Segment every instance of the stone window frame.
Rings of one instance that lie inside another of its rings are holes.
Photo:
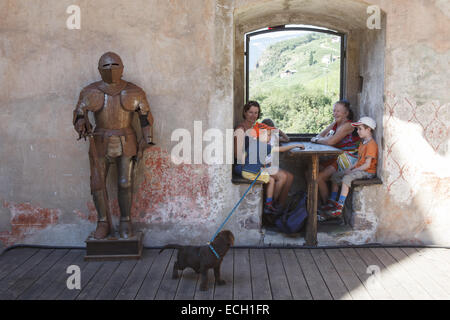
[[[245,48],[245,34],[273,25],[293,25],[298,24],[318,27],[336,31],[344,34],[346,38],[345,90],[342,96],[350,102],[354,113],[355,121],[362,116],[371,116],[377,123],[377,128],[375,134],[375,139],[379,147],[379,151],[377,171],[377,177],[382,177],[384,169],[384,158],[385,148],[383,136],[385,111],[385,80],[388,72],[385,62],[385,54],[388,49],[386,45],[386,13],[381,10],[381,30],[372,30],[367,28],[366,24],[367,14],[365,5],[354,0],[341,0],[350,4],[350,8],[354,6],[357,13],[353,14],[351,19],[337,19],[330,21],[327,14],[318,11],[314,14],[283,10],[279,12],[273,12],[267,11],[260,15],[255,8],[248,7],[235,11],[233,23],[234,32],[233,61],[233,127],[242,122],[242,108],[246,101],[245,58],[244,54]],[[308,137],[299,135],[300,140]]]

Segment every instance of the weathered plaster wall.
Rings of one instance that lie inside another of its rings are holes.
[[[209,128],[228,129],[234,126],[236,98],[235,52],[236,20],[252,24],[255,6],[267,8],[267,12],[281,21],[294,12],[306,22],[311,19],[326,27],[347,31],[364,26],[366,3],[359,0],[311,1],[224,0],[76,1],[82,11],[81,30],[66,30],[66,9],[73,1],[49,0],[31,4],[24,0],[5,0],[0,3],[0,103],[0,242],[3,246],[15,243],[30,243],[64,245],[82,245],[86,237],[95,227],[95,213],[90,196],[87,143],[78,141],[71,125],[72,112],[81,87],[99,79],[96,67],[99,56],[109,50],[120,53],[125,65],[124,79],[134,82],[146,91],[156,122],[154,133],[157,146],[147,151],[138,167],[133,215],[139,227],[146,232],[145,244],[158,245],[171,241],[186,243],[202,243],[210,237],[247,187],[230,184],[231,165],[174,165],[170,160],[170,152],[175,142],[170,141],[172,130],[184,127],[193,133],[193,120],[203,121],[203,131]],[[449,139],[450,114],[448,69],[450,42],[446,35],[449,25],[449,6],[446,0],[370,0],[369,4],[378,4],[386,14],[384,85],[384,105],[380,106],[370,99],[379,112],[361,105],[362,110],[375,113],[378,121],[382,110],[382,186],[363,188],[355,193],[355,210],[361,221],[360,237],[352,237],[350,242],[401,242],[450,243],[448,210],[450,206]],[[261,238],[258,224],[261,205],[261,187],[256,187],[226,226],[236,234],[237,244],[259,244]],[[342,241],[319,235],[319,244]],[[112,197],[113,210],[117,216],[117,200]],[[365,59],[357,65],[374,62]]]
[[[394,242],[431,243],[450,244],[450,237],[448,231],[450,224],[448,212],[450,208],[450,154],[449,150],[450,104],[450,79],[447,74],[450,58],[450,41],[446,35],[450,22],[450,6],[448,1],[373,1],[387,13],[386,28],[384,111],[383,118],[383,169],[380,174],[384,184],[372,194],[368,190],[361,193],[359,202],[366,203],[374,202],[378,204],[373,209],[379,219],[375,238],[380,242]]]
[[[31,6],[28,1],[2,1],[0,5],[0,48],[1,52],[0,65],[1,82],[0,101],[2,107],[0,136],[1,152],[0,195],[2,201],[1,212],[0,241],[5,245],[21,242],[82,245],[85,238],[94,227],[95,211],[90,196],[87,142],[77,140],[71,124],[71,114],[82,87],[100,78],[95,67],[100,55],[110,50],[120,53],[125,65],[124,79],[136,83],[146,91],[156,122],[154,130],[157,146],[149,150],[139,165],[136,183],[136,200],[132,211],[135,220],[146,233],[145,241],[146,245],[159,245],[169,241],[202,242],[211,236],[234,200],[239,197],[239,187],[232,187],[229,181],[230,172],[223,168],[214,169],[204,165],[174,165],[170,160],[170,150],[175,143],[170,141],[172,131],[177,128],[185,128],[192,132],[194,120],[202,121],[204,130],[212,126],[222,129],[232,126],[232,120],[226,122],[228,109],[232,102],[229,69],[232,49],[230,36],[232,8],[215,1],[198,0],[194,7],[191,1],[76,1],[81,9],[81,30],[67,30],[66,25],[66,9],[74,1],[41,1]],[[110,185],[113,210],[117,216],[118,209],[111,177]],[[238,238],[241,242],[252,241],[251,231]],[[228,227],[239,224],[239,217]]]
[[[364,41],[361,41],[360,58],[360,64],[358,69],[362,84],[361,90],[358,94],[357,108],[355,114],[355,118],[359,118],[365,116],[370,116],[376,121],[377,127],[374,136],[376,141],[379,146],[383,146],[383,124],[384,104],[383,100],[384,92],[385,60],[385,39],[386,33],[381,31],[386,29],[386,22],[384,14],[383,16],[381,30],[373,30],[366,28],[361,33],[361,37]],[[383,169],[383,157],[379,157],[378,165],[377,169],[381,173]]]

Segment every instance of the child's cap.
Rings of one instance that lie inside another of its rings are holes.
[[[369,127],[373,130],[376,128],[376,121],[369,117],[363,117],[357,122],[351,123],[351,125],[355,127],[359,126],[363,124],[368,126]]]

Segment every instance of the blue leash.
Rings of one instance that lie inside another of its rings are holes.
[[[210,241],[208,242],[207,243],[210,248],[217,258],[218,259],[220,259],[220,257],[215,250],[211,244],[214,240],[217,235],[224,226],[229,219],[232,215],[236,209],[245,197],[246,195],[255,183],[257,179],[258,179],[262,172],[261,170],[248,188],[244,194],[238,202],[231,211],[229,215],[218,229]]]

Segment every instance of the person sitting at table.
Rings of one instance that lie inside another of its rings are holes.
[[[293,179],[293,175],[289,172],[278,167],[277,164],[272,162],[272,154],[279,152],[285,152],[298,147],[298,148],[305,149],[304,145],[300,143],[297,143],[284,146],[279,146],[278,141],[274,141],[273,137],[277,135],[278,129],[271,127],[267,127],[266,125],[256,123],[253,129],[252,135],[260,139],[258,140],[268,145],[267,149],[272,151],[267,153],[265,160],[264,170],[270,175],[271,179],[278,175],[279,171],[283,170],[288,177],[289,185],[284,185],[288,188],[286,194],[289,192]],[[275,190],[269,190],[270,184],[268,187],[264,213],[267,214],[275,214],[280,213],[284,210],[287,199],[282,200],[278,200],[280,195],[279,193],[275,193],[276,184],[281,182],[276,182],[273,186]],[[283,189],[283,185],[279,187]]]
[[[281,207],[275,207],[274,203],[278,200],[279,194],[275,194],[276,186],[283,182],[275,180],[275,177],[281,169],[276,166],[272,166],[272,153],[289,151],[290,150],[298,147],[303,149],[304,148],[303,144],[298,143],[280,147],[277,144],[271,147],[270,140],[276,128],[257,123],[250,132],[251,138],[248,139],[245,146],[245,162],[241,170],[242,177],[249,180],[254,180],[262,169],[262,171],[259,177],[267,184],[266,193],[266,199],[264,207],[264,214],[275,214],[280,212],[283,207],[284,203],[279,203]],[[260,158],[261,155],[267,155],[266,157]],[[254,159],[253,162],[249,159]]]
[[[362,140],[358,150],[358,160],[355,165],[352,166],[344,171],[339,171],[334,173],[331,178],[332,182],[332,191],[337,193],[339,190],[339,185],[341,185],[341,193],[338,201],[332,201],[333,206],[334,207],[322,213],[318,217],[318,221],[324,221],[330,218],[337,218],[341,216],[345,203],[346,198],[352,185],[352,181],[358,179],[371,179],[376,175],[378,154],[378,146],[373,137],[373,132],[376,128],[376,121],[369,117],[363,117],[357,122],[352,124],[352,126],[357,127],[358,134]]]
[[[250,131],[253,127],[259,117],[261,110],[259,103],[255,101],[250,101],[244,105],[244,106],[242,115],[244,119],[234,130],[234,172],[240,176],[242,176],[242,167],[245,162],[245,147],[249,142],[249,136]],[[268,183],[268,179],[263,176],[259,176],[258,180],[264,183]]]
[[[262,119],[261,124],[266,125],[277,130],[272,130],[271,133],[271,138],[269,143],[273,149],[274,146],[279,146],[280,141],[281,142],[289,142],[289,138],[284,132],[277,128],[276,128],[274,123],[271,119],[267,118],[263,120]],[[272,163],[272,154],[268,154],[266,158],[266,163],[271,163],[270,170],[271,168],[271,172],[276,172],[280,168],[275,166],[276,165]]]
[[[259,117],[261,110],[259,103],[255,101],[250,101],[244,105],[243,114],[244,121],[239,124],[235,129],[234,134],[235,136],[234,145],[235,163],[234,172],[242,177],[242,172],[243,164],[245,164],[245,145],[249,143],[249,139],[250,133],[256,124],[256,122]],[[280,168],[279,170],[269,176],[274,179],[274,191],[272,199],[273,203],[268,206],[268,210],[272,210],[278,212],[283,210],[293,181],[293,175],[289,172]],[[269,183],[270,179],[262,175],[257,179],[265,183]]]
[[[319,208],[319,213],[328,211],[333,204],[337,197],[337,192],[329,193],[327,182],[334,173],[338,171],[344,171],[355,164],[358,159],[357,153],[360,139],[355,129],[351,124],[353,120],[353,113],[350,107],[350,103],[346,100],[340,100],[334,104],[333,110],[334,122],[332,123],[319,134],[311,139],[311,142],[332,146],[345,151],[340,155],[322,160],[319,164],[318,187],[322,204]]]
[[[275,145],[275,139],[278,139],[278,143],[281,142],[289,142],[290,140],[290,138],[280,129],[276,127],[272,119],[268,118],[267,118],[263,120],[262,119],[261,123],[274,128],[278,129],[278,134],[272,134],[271,139],[271,145]]]

